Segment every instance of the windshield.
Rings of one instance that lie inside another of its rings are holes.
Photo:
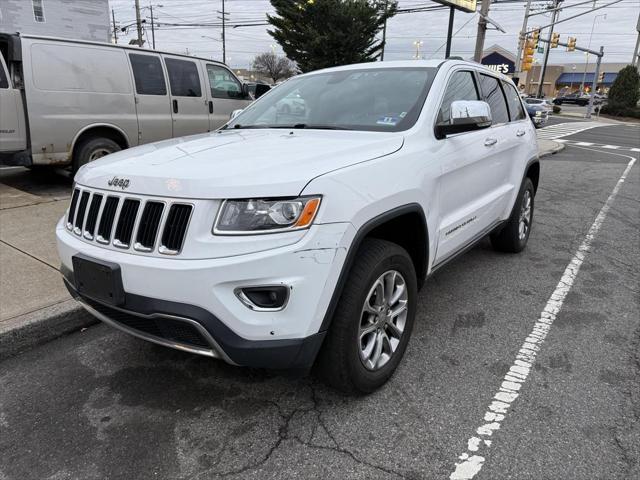
[[[416,121],[436,72],[436,68],[386,68],[340,71],[314,74],[291,79],[267,93],[222,128],[297,128],[377,131],[399,131],[409,129]]]

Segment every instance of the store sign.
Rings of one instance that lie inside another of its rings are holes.
[[[497,72],[507,75],[513,74],[515,70],[515,66],[514,62],[497,52],[494,52],[484,57],[483,56],[481,63],[491,69]]]
[[[476,11],[476,7],[477,3],[476,0],[434,0],[435,2],[443,5],[452,7],[459,10],[470,13],[474,13]]]

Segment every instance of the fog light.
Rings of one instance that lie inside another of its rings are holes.
[[[289,287],[282,285],[275,285],[271,286],[261,286],[243,287],[235,289],[235,294],[244,305],[253,310],[260,311],[276,311],[284,309],[288,301],[289,295]]]

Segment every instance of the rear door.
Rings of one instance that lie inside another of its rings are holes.
[[[0,152],[16,152],[26,149],[26,136],[24,112],[21,93],[19,89],[13,89],[7,67],[1,52],[0,54]]]
[[[203,77],[198,60],[191,60],[179,57],[163,55],[169,80],[172,116],[173,122],[173,136],[177,137],[201,133],[209,131],[209,123],[208,102],[203,87]]]
[[[237,109],[243,109],[249,104],[251,100],[243,95],[242,90],[242,85],[232,72],[223,66],[206,62],[202,62],[205,65],[208,85],[209,107],[209,129],[214,130],[225,124],[230,118],[231,113]]]
[[[138,122],[138,143],[142,144],[172,138],[173,132],[171,106],[165,75],[159,55],[153,54],[129,53],[129,59],[134,78],[136,94],[135,99]]]

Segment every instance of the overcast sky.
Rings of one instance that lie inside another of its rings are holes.
[[[177,24],[215,22],[223,0],[153,0],[154,16],[160,25],[156,32],[156,49],[190,54],[222,60],[221,27],[180,27],[164,25],[170,23]],[[640,0],[622,0],[621,2],[558,25],[555,30],[561,34],[561,41],[566,41],[567,36],[577,36],[579,46],[588,46],[595,18],[595,26],[591,40],[591,48],[596,50],[603,44],[605,51],[604,62],[630,62],[637,37],[636,27],[640,10]],[[397,15],[389,21],[385,60],[411,59],[415,54],[414,42],[422,41],[420,54],[425,58],[443,58],[448,16],[448,10]],[[258,53],[274,49],[278,54],[283,52],[267,33],[268,25],[226,29],[227,63],[234,68],[249,67],[254,56]],[[488,31],[484,48],[497,44],[515,53],[517,46],[517,35],[522,25],[525,0],[502,0],[492,4],[489,16],[507,32]],[[467,58],[473,55],[478,18],[477,14],[458,12],[455,19],[452,54]],[[225,0],[225,8],[230,22],[260,22],[265,20],[265,14],[274,11],[268,0]],[[118,24],[124,26],[135,22],[134,0],[109,0]],[[568,53],[561,47],[551,51],[550,63],[584,63],[584,53]],[[407,8],[425,6],[437,6],[436,2],[421,0],[400,0],[399,8]],[[564,9],[560,14],[560,19],[590,10],[591,4]],[[549,24],[550,13],[531,17],[529,26]],[[121,33],[119,41],[127,41],[135,36],[135,26],[125,34]],[[564,0],[565,8],[585,0]],[[532,6],[541,11],[546,2],[534,2]],[[596,0],[598,6],[608,4],[615,0]],[[149,7],[150,0],[140,0],[141,6]],[[143,10],[143,17],[149,17],[149,8]],[[150,45],[151,33],[149,27],[146,32]]]

